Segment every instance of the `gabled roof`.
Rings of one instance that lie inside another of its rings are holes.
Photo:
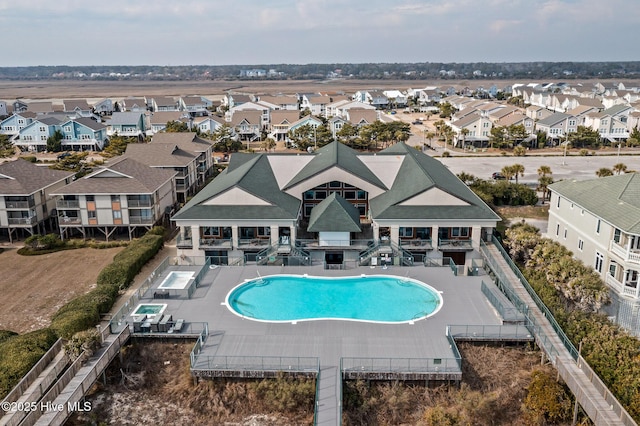
[[[185,96],[181,97],[182,102],[187,106],[197,106],[204,105],[205,103],[200,96]]]
[[[340,168],[382,189],[388,189],[380,180],[357,156],[356,151],[339,142],[334,142],[320,148],[314,153],[314,158],[282,189],[286,190],[318,174],[334,167]]]
[[[231,126],[236,126],[246,120],[246,122],[252,125],[260,125],[262,118],[262,110],[249,109],[247,110],[236,110],[233,114],[231,122]]]
[[[478,120],[482,119],[481,115],[477,112],[473,112],[473,113],[467,115],[458,120],[451,123],[451,126],[454,126],[458,128],[462,128],[467,126],[478,121]]]
[[[67,112],[73,111],[77,109],[79,109],[85,111],[91,110],[91,108],[88,104],[86,100],[87,99],[74,99],[70,100],[68,99],[62,101],[63,103],[64,111]]]
[[[361,232],[359,211],[355,206],[336,193],[333,193],[314,207],[311,211],[307,230],[310,232],[321,232],[325,231],[340,232]]]
[[[159,107],[177,107],[177,103],[175,99],[171,97],[169,97],[157,96],[153,98],[153,102]]]
[[[404,159],[392,186],[390,190],[370,200],[370,208],[374,219],[454,219],[461,220],[468,219],[493,221],[500,220],[498,215],[491,210],[482,200],[461,181],[457,178],[439,161],[412,148],[403,143],[398,143],[378,153],[377,155],[403,155]],[[411,200],[421,196],[431,198],[434,202],[412,202]]]
[[[81,194],[149,194],[154,192],[175,176],[177,171],[155,168],[146,165],[132,159],[124,157],[117,161],[75,181],[56,191],[56,195]]]
[[[28,111],[36,113],[47,113],[52,112],[54,111],[52,102],[42,101],[38,101],[40,102],[31,102],[27,104],[28,106]]]
[[[371,124],[378,120],[378,116],[377,111],[374,109],[355,108],[351,108],[345,111],[351,124],[357,125],[362,123]]]
[[[559,112],[556,112],[547,117],[540,120],[536,123],[540,126],[546,126],[550,127],[561,122],[570,118],[571,116],[567,114]]]
[[[228,168],[190,200],[172,219],[178,220],[203,219],[284,219],[293,220],[297,218],[300,207],[300,200],[280,190],[266,155],[262,154],[252,154],[238,155],[237,153],[232,156],[232,161]],[[261,202],[252,201],[238,204],[217,203],[215,198],[220,198],[232,192],[243,195],[247,198]]]
[[[550,185],[549,189],[557,193],[616,227],[627,233],[640,235],[640,173],[629,173],[628,174],[618,175],[582,181],[570,180],[563,180]]]
[[[299,120],[299,111],[295,110],[277,110],[271,112],[271,124],[281,124],[286,123],[291,124]]]
[[[192,162],[197,156],[194,154],[181,149],[176,144],[162,143],[149,143],[147,144],[128,144],[124,156],[131,158],[139,162],[152,167],[185,167]]]
[[[38,166],[22,159],[6,162],[0,164],[0,195],[26,195],[31,194],[74,175],[74,172],[54,170],[47,167]]]
[[[116,125],[133,125],[131,124],[137,125],[142,115],[144,118],[144,112],[140,111],[133,111],[131,112],[113,112],[111,119],[106,123],[111,126]]]
[[[178,111],[159,111],[151,113],[149,122],[152,124],[159,124],[164,125],[171,121],[179,121],[184,117],[184,112]]]
[[[189,152],[196,152],[198,153],[207,151],[213,144],[213,142],[199,137],[195,132],[163,132],[157,133],[152,137],[151,143],[175,144],[179,148]]]

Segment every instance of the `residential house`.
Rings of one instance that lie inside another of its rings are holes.
[[[521,109],[511,105],[501,105],[498,107],[490,110],[484,109],[486,112],[488,117],[494,122],[496,122],[511,115],[523,114]]]
[[[477,111],[458,120],[452,121],[450,124],[451,129],[455,132],[456,136],[454,144],[461,147],[468,145],[471,145],[477,148],[482,148],[487,147],[493,125],[492,121],[488,117],[484,117]]]
[[[245,103],[253,101],[249,95],[229,93],[222,98],[221,105],[222,108],[227,111],[232,108],[237,107]]]
[[[388,99],[390,105],[391,105],[395,108],[405,108],[408,104],[408,100],[407,95],[398,90],[387,90],[382,92],[384,96]]]
[[[198,187],[203,185],[208,178],[213,175],[213,168],[214,164],[213,157],[213,144],[211,140],[201,138],[194,132],[176,132],[170,133],[162,132],[154,135],[151,142],[153,144],[167,144],[174,145],[183,150],[191,153],[197,156],[196,163],[196,184]]]
[[[271,112],[271,121],[269,131],[269,137],[270,137],[277,141],[287,141],[290,127],[294,123],[295,123],[300,119],[299,115],[299,111],[293,110],[276,110]]]
[[[173,97],[154,96],[151,100],[152,110],[153,112],[157,112],[180,111],[179,105]]]
[[[553,112],[544,107],[535,105],[529,105],[525,110],[525,114],[529,117],[536,121],[546,118],[553,114]]]
[[[70,116],[73,115],[76,117],[92,117],[93,115],[92,107],[89,105],[85,99],[68,99],[63,101],[63,112]]]
[[[155,134],[163,131],[166,129],[167,123],[174,121],[181,121],[189,124],[191,121],[190,117],[186,117],[185,113],[181,111],[160,111],[158,112],[152,112],[148,118],[149,124],[149,134]]]
[[[54,229],[56,225],[55,221],[56,201],[52,193],[72,181],[74,172],[53,170],[47,167],[42,167],[21,159],[18,160],[0,163],[0,232],[5,233],[11,242],[16,237],[47,233]]]
[[[25,101],[19,100],[15,100],[12,105],[12,109],[14,113],[19,113],[26,112],[28,109],[28,105]]]
[[[238,110],[234,112],[231,121],[231,126],[241,141],[254,141],[260,139],[263,126],[263,119],[264,111],[253,109],[247,110]]]
[[[103,149],[108,140],[107,133],[107,129],[105,125],[90,118],[79,118],[68,120],[60,125],[60,129],[63,133],[62,148],[78,151],[90,150],[94,151]]]
[[[99,101],[93,105],[93,112],[100,116],[111,115],[114,111],[114,105],[111,99],[106,98]]]
[[[196,117],[192,119],[193,123],[193,128],[198,130],[204,134],[212,134],[216,132],[219,128],[226,124],[228,124],[225,120],[214,115],[210,116]]]
[[[629,135],[629,130],[627,127],[628,116],[634,110],[630,106],[622,104],[611,107],[599,113],[594,113],[586,115],[585,120],[585,125],[593,130],[598,131],[600,137],[614,143],[628,139]]]
[[[178,203],[185,203],[188,197],[194,194],[198,187],[198,157],[195,153],[186,151],[175,144],[169,143],[157,143],[137,144],[128,144],[124,156],[144,164],[153,168],[162,169],[177,172],[175,179],[175,183],[176,199]]]
[[[155,225],[165,224],[176,204],[175,179],[176,171],[153,168],[129,158],[121,158],[55,191],[53,195],[58,197],[57,204],[58,220],[61,238],[68,238],[77,233],[86,238],[101,234],[107,241],[117,232],[127,232],[129,239],[143,235]]]
[[[389,100],[382,92],[378,91],[371,91],[367,93],[367,100],[369,104],[377,109],[384,109],[388,108],[389,104]]]
[[[36,114],[32,112],[23,111],[25,112],[17,112],[1,121],[0,122],[0,134],[8,135],[13,137],[19,134],[20,130],[22,130],[36,118]]]
[[[0,100],[0,118],[4,117],[9,115],[7,107],[7,102],[2,100]]]
[[[534,120],[527,116],[521,113],[514,113],[502,117],[498,120],[494,122],[494,126],[509,128],[510,126],[523,125],[528,135],[534,135],[535,125]]]
[[[583,105],[579,105],[579,106],[566,112],[568,114],[574,116],[577,120],[577,124],[583,126],[585,125],[587,116],[591,114],[596,114],[600,111],[598,107]]]
[[[120,104],[120,112],[146,112],[148,107],[144,98],[129,97],[122,100]]]
[[[187,203],[172,219],[179,228],[178,254],[187,257],[209,257],[213,263],[228,264],[239,262],[298,265],[324,264],[330,267],[348,267],[386,263],[400,265],[429,263],[442,264],[445,258],[468,270],[475,259],[480,259],[480,241],[491,237],[499,218],[488,206],[440,162],[402,143],[398,143],[376,154],[360,153],[339,142],[334,142],[308,154],[257,154],[236,153],[232,155],[228,168]]]
[[[241,105],[232,108],[228,110],[225,114],[225,120],[229,122],[235,122],[234,115],[241,111],[255,111],[257,110],[261,112],[260,123],[261,128],[266,129],[270,122],[270,117],[271,109],[268,107],[255,102],[246,102]]]
[[[325,115],[327,106],[329,104],[332,102],[330,96],[311,96],[308,100],[305,105],[304,109],[308,108],[312,115],[321,116]]]
[[[374,109],[368,108],[349,108],[344,111],[344,118],[354,126],[358,128],[367,125],[372,124],[379,119],[378,111]]]
[[[111,119],[106,122],[107,126],[107,135],[110,136],[116,135],[123,136],[144,138],[147,130],[146,118],[145,113],[141,111],[135,112],[114,112],[111,117]]]
[[[549,214],[548,237],[567,247],[572,252],[574,257],[593,267],[611,290],[614,302],[609,311],[618,323],[637,336],[640,336],[640,221],[640,174],[636,173],[625,174],[582,181],[568,179],[550,185],[551,196]]]
[[[343,100],[331,103],[326,106],[325,115],[326,118],[336,117],[340,117],[345,118],[347,115],[347,111],[353,108],[362,109],[366,109],[375,110],[375,107],[365,103],[359,101]]]
[[[260,95],[257,103],[264,105],[268,107],[272,110],[278,110],[299,111],[299,106],[298,99],[296,96],[286,95],[272,96]]]
[[[178,102],[180,110],[188,112],[192,117],[196,117],[208,115],[208,108],[211,104],[211,102],[202,97],[198,96],[184,96],[180,97]]]
[[[556,112],[549,116],[536,122],[536,131],[540,131],[546,133],[548,141],[552,146],[567,138],[568,133],[575,132],[577,129],[578,122],[576,117],[560,112]]]
[[[19,135],[13,139],[13,143],[23,151],[38,152],[47,151],[47,139],[53,136],[56,130],[60,130],[61,121],[54,117],[43,116],[43,117],[34,119],[31,123],[19,131]]]

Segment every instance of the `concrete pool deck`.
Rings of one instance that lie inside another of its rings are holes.
[[[331,360],[338,366],[340,357],[385,358],[450,358],[454,356],[445,334],[447,325],[501,325],[501,320],[480,290],[481,280],[490,281],[487,276],[454,276],[449,267],[404,267],[392,266],[387,269],[364,267],[347,270],[325,270],[322,266],[286,267],[260,266],[228,267],[222,266],[208,271],[190,299],[167,299],[162,302],[169,304],[164,314],[171,314],[174,320],[180,318],[190,323],[208,322],[209,336],[199,356],[224,355],[228,356],[299,357],[318,357],[325,362]],[[377,274],[407,276],[421,281],[442,292],[443,305],[439,312],[431,317],[417,321],[413,324],[383,324],[334,320],[303,321],[295,324],[258,322],[236,316],[223,304],[228,293],[234,287],[248,279],[280,273],[328,276],[349,276],[365,274]]]

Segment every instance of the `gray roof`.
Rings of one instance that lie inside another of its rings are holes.
[[[137,111],[139,112],[113,112],[111,119],[106,123],[109,125],[129,125],[133,124],[137,125],[140,120],[140,116],[144,116],[143,112]]]
[[[583,181],[567,180],[560,181],[550,185],[549,189],[557,193],[616,227],[627,233],[640,234],[640,173],[629,173]]]
[[[106,128],[106,126],[101,123],[99,123],[92,119],[88,117],[80,117],[82,118],[77,118],[71,121],[74,121],[87,127],[95,131],[98,131]]]
[[[537,123],[538,126],[546,126],[550,127],[571,117],[570,115],[564,113],[558,112],[556,112],[547,117],[540,120]]]
[[[151,144],[154,144],[158,143],[173,144],[186,151],[196,153],[205,152],[213,145],[212,141],[200,138],[195,132],[161,132],[155,134],[152,138]]]
[[[301,202],[296,198],[280,190],[276,179],[267,157],[262,154],[247,154],[241,155],[235,154],[231,157],[235,160],[228,168],[190,200],[172,219],[178,220],[225,219],[284,219],[295,220],[298,216]],[[238,188],[271,204],[269,205],[205,205],[204,202],[234,188]]]
[[[196,158],[195,154],[182,150],[175,144],[150,143],[146,144],[128,144],[124,155],[137,161],[152,167],[185,167]]]
[[[366,181],[383,189],[388,189],[380,180],[357,156],[357,152],[343,144],[338,142],[333,142],[317,150],[314,154],[314,158],[288,183],[284,189],[290,188],[300,183],[305,180],[334,167],[340,168]]]
[[[336,193],[333,193],[314,207],[311,211],[308,228],[308,232],[321,232],[325,231],[340,232],[361,232],[359,212],[355,206],[340,196]]]
[[[102,168],[73,182],[57,191],[56,194],[62,195],[73,194],[151,194],[157,190],[176,175],[176,171],[155,168],[145,165],[130,158],[123,158],[116,162]]]
[[[472,191],[439,161],[412,148],[403,143],[396,144],[378,153],[378,155],[392,155],[405,154],[404,160],[390,190],[370,200],[370,208],[374,219],[455,219],[484,220],[495,221],[500,220],[499,216],[494,212]],[[403,202],[432,188],[437,188],[468,203],[468,205],[399,205]]]
[[[74,175],[74,172],[54,170],[44,166],[38,166],[30,162],[20,159],[14,161],[6,162],[0,164],[0,195],[26,195],[31,194]]]

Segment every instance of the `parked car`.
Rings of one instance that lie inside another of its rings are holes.
[[[418,119],[414,121],[411,123],[414,125],[421,125],[424,123],[420,120]]]
[[[506,177],[499,172],[494,172],[491,177],[495,180],[506,180]]]
[[[63,152],[57,156],[57,160],[61,160],[68,157],[72,155],[70,152]]]

